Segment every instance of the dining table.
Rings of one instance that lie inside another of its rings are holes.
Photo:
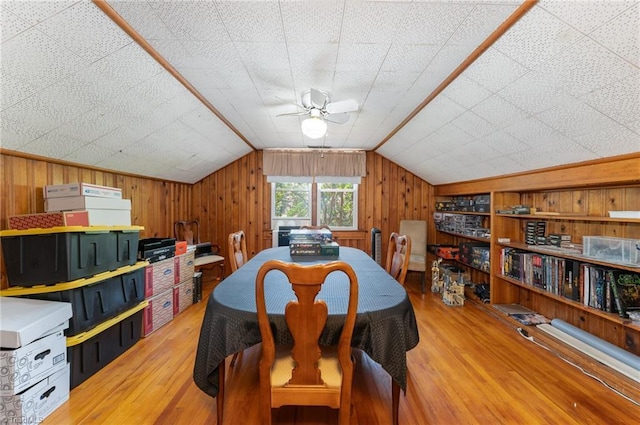
[[[407,374],[406,352],[418,345],[419,337],[414,310],[406,290],[380,265],[364,251],[354,248],[340,246],[338,257],[291,257],[289,247],[267,248],[257,254],[241,267],[218,284],[209,296],[201,327],[194,365],[193,378],[197,386],[204,392],[213,397],[223,397],[220,378],[224,376],[224,361],[226,357],[260,343],[261,339],[256,312],[255,291],[255,282],[258,271],[265,262],[271,260],[309,264],[339,260],[350,264],[356,273],[359,289],[357,315],[352,341],[352,347],[363,351],[391,376],[394,401],[397,410],[397,399],[400,388],[406,392]],[[283,274],[269,273],[266,278],[275,280],[266,287],[265,296],[268,316],[271,323],[276,344],[292,344],[292,338],[285,321],[284,312],[286,304],[295,297],[290,285]],[[320,345],[337,345],[347,306],[347,298],[343,291],[337,290],[346,275],[339,273],[331,273],[316,298],[326,301],[329,312],[327,323],[320,337]]]

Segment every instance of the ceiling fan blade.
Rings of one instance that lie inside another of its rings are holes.
[[[285,113],[277,114],[276,117],[285,116],[298,116],[305,115],[309,114],[309,111],[305,111],[307,110],[299,112]]]
[[[324,115],[325,120],[331,122],[335,123],[342,124],[348,121],[350,117],[349,113],[345,113],[331,114],[328,113]]]
[[[323,109],[325,105],[327,98],[325,94],[317,89],[311,88],[310,91],[310,97],[311,105],[316,108]]]
[[[326,111],[330,114],[337,114],[345,112],[350,112],[357,111],[359,106],[357,101],[353,99],[348,99],[329,103],[326,106]]]

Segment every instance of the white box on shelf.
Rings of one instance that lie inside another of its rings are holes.
[[[35,424],[39,423],[61,405],[69,399],[70,385],[70,368],[69,363],[65,363],[63,368],[45,378],[20,394],[0,397],[1,408],[0,409],[0,423],[6,423]]]
[[[635,266],[640,265],[640,239],[620,238],[615,237],[593,236],[583,236],[583,255],[618,264],[626,264]]]
[[[640,211],[609,211],[609,216],[612,218],[616,218],[635,219],[640,219]]]
[[[45,212],[75,210],[89,210],[93,209],[104,210],[131,210],[131,199],[124,199],[104,198],[88,196],[70,196],[66,197],[62,197],[49,199],[45,199]]]
[[[43,195],[45,199],[62,197],[79,196],[88,196],[109,198],[122,199],[122,190],[119,188],[97,185],[86,183],[67,183],[69,184],[49,185],[43,186]]]

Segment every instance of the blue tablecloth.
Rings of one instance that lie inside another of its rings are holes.
[[[352,347],[361,349],[386,370],[402,390],[406,392],[406,352],[417,345],[419,338],[414,311],[405,289],[363,251],[354,248],[340,247],[339,260],[349,263],[357,274],[359,285],[358,312],[352,342]],[[201,329],[194,369],[194,381],[201,390],[215,398],[218,392],[218,365],[227,356],[243,350],[261,342],[255,307],[255,280],[258,270],[264,262],[273,259],[292,261],[288,247],[280,247],[263,250],[219,284],[209,298]],[[269,317],[273,325],[276,343],[291,343],[291,338],[284,319],[285,304],[294,297],[290,286],[281,273],[273,272],[266,277],[272,280],[265,293]],[[321,344],[332,345],[337,344],[347,304],[343,291],[335,293],[336,282],[346,278],[343,274],[335,273],[330,275],[318,297],[327,303],[330,316],[320,340]]]

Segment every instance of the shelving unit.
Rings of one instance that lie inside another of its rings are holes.
[[[640,239],[640,218],[611,218],[608,211],[640,211],[640,152],[612,158],[512,175],[467,182],[445,184],[434,187],[433,201],[437,202],[455,197],[490,193],[491,208],[488,219],[490,229],[491,271],[487,275],[491,288],[491,303],[518,303],[548,317],[561,319],[615,345],[640,356],[640,323],[587,305],[502,275],[500,255],[503,248],[513,248],[576,261],[585,264],[638,273],[640,268],[612,263],[604,260],[584,256],[578,253],[550,252],[543,246],[531,246],[525,243],[526,222],[532,220],[546,222],[546,234],[555,233],[570,234],[574,243],[581,244],[584,236],[600,236],[620,238]],[[470,237],[434,230],[428,243],[457,243]],[[495,210],[503,210],[515,205],[529,205],[536,209],[534,214],[498,214]]]
[[[491,284],[491,303],[519,303],[548,317],[562,319],[613,344],[624,348],[636,354],[640,354],[640,324],[619,316],[568,298],[528,284],[502,274],[502,262],[501,255],[503,248],[514,248],[519,250],[551,256],[584,264],[622,270],[640,274],[640,267],[612,262],[546,246],[533,246],[524,242],[526,222],[541,221],[546,224],[546,233],[561,233],[571,235],[573,243],[582,244],[584,236],[605,236],[615,238],[630,238],[640,240],[640,219],[608,218],[608,210],[640,210],[640,185],[617,185],[583,189],[578,187],[561,190],[545,191],[495,192],[491,195],[497,210],[515,205],[529,205],[542,211],[542,213],[521,215],[492,213],[492,257]],[[497,242],[507,237],[510,242]]]

